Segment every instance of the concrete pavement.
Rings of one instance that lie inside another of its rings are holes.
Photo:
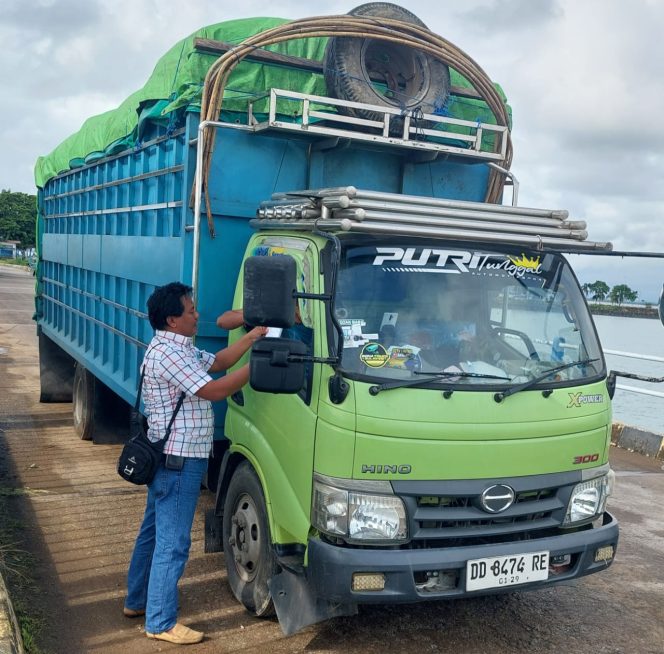
[[[222,554],[203,554],[201,507],[195,521],[191,559],[183,580],[181,599],[184,621],[207,632],[206,642],[186,648],[193,654],[253,652],[328,654],[347,652],[375,654],[387,647],[396,654],[424,651],[476,654],[487,652],[546,654],[562,651],[572,654],[587,653],[589,642],[597,654],[661,653],[664,649],[664,616],[660,600],[664,591],[664,517],[659,499],[664,491],[662,462],[612,447],[611,460],[619,478],[609,507],[621,520],[621,539],[617,559],[610,570],[572,584],[533,593],[397,607],[369,607],[358,616],[318,625],[285,639],[275,621],[251,619],[235,601],[226,585]],[[21,509],[25,539],[34,556],[34,576],[38,581],[33,607],[49,611],[41,646],[48,653],[150,654],[156,645],[144,637],[141,620],[126,620],[121,614],[126,565],[144,502],[144,490],[125,483],[113,471],[119,447],[79,441],[72,432],[70,404],[46,405],[38,403],[38,374],[35,329],[30,291],[34,278],[2,269],[0,275],[0,441],[9,470],[7,487],[28,491],[12,498],[12,509]],[[0,654],[21,654],[9,599],[0,603],[6,631],[0,629]]]

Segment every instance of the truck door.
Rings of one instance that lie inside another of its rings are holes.
[[[241,446],[247,449],[252,462],[263,482],[264,492],[271,516],[272,537],[277,542],[305,542],[309,527],[310,501],[318,395],[320,380],[319,366],[308,364],[305,385],[299,393],[290,395],[254,392],[248,385],[243,389],[243,407],[230,400],[227,431],[234,447]],[[267,256],[290,255],[297,263],[298,290],[311,293],[321,293],[318,269],[318,249],[313,241],[291,237],[259,236],[248,249],[247,256],[263,255]],[[296,324],[283,332],[281,336],[306,342],[312,354],[321,356],[321,302],[300,299]],[[238,287],[235,306],[241,306],[242,289]]]

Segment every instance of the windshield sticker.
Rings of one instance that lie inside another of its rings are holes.
[[[577,393],[568,393],[570,400],[566,408],[574,408],[581,407],[586,404],[604,403],[604,395],[600,394],[584,394],[580,392]]]
[[[283,255],[287,254],[286,249],[282,247],[274,246],[261,245],[255,247],[252,251],[252,256],[272,256]]]
[[[261,243],[266,246],[276,248],[283,251],[286,248],[293,250],[304,251],[309,248],[310,243],[299,238],[270,236],[262,239]]]
[[[464,273],[488,275],[499,274],[520,278],[527,274],[539,275],[543,272],[539,256],[531,258],[522,253],[520,257],[499,254],[430,248],[421,248],[377,247],[373,265],[382,266],[384,270],[391,272],[419,272],[449,274],[460,274]]]
[[[366,321],[361,319],[340,319],[339,324],[341,325],[344,336],[344,348],[356,348],[365,345],[371,341],[375,341],[378,337],[378,334],[364,334],[363,329],[366,325]]]
[[[507,257],[517,268],[522,270],[525,272],[531,272],[537,274],[541,274],[542,269],[539,256],[531,258],[529,258],[522,253],[520,257]]]
[[[420,348],[413,346],[407,345],[405,346],[392,346],[388,348],[389,358],[386,365],[392,368],[396,368],[408,370],[418,370],[422,367],[419,355]]]
[[[390,357],[383,345],[375,342],[370,342],[365,345],[360,353],[359,359],[367,366],[371,368],[380,368],[386,365]]]

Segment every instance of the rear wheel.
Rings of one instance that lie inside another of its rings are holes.
[[[235,471],[229,485],[224,504],[223,527],[223,547],[229,583],[235,596],[249,612],[258,617],[267,617],[274,614],[274,607],[267,583],[279,570],[272,546],[263,491],[258,477],[248,462],[242,462]]]
[[[94,422],[94,403],[95,379],[93,375],[80,364],[76,363],[73,386],[73,419],[75,432],[83,440],[92,440]]]

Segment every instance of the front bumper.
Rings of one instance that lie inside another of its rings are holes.
[[[509,543],[433,549],[357,549],[336,546],[312,537],[309,541],[307,575],[309,586],[318,597],[334,602],[351,603],[400,603],[517,591],[536,588],[579,577],[606,569],[613,560],[594,562],[595,553],[599,548],[611,545],[616,551],[618,539],[618,521],[606,511],[601,526],[593,529],[550,537]],[[551,557],[571,555],[571,563],[565,571],[550,572],[547,580],[501,588],[473,591],[466,591],[465,573],[467,561],[489,557],[520,554],[549,550]],[[424,588],[415,580],[430,571],[456,572],[456,582],[453,588],[432,591]],[[352,575],[357,572],[384,573],[385,589],[378,591],[352,591]]]

